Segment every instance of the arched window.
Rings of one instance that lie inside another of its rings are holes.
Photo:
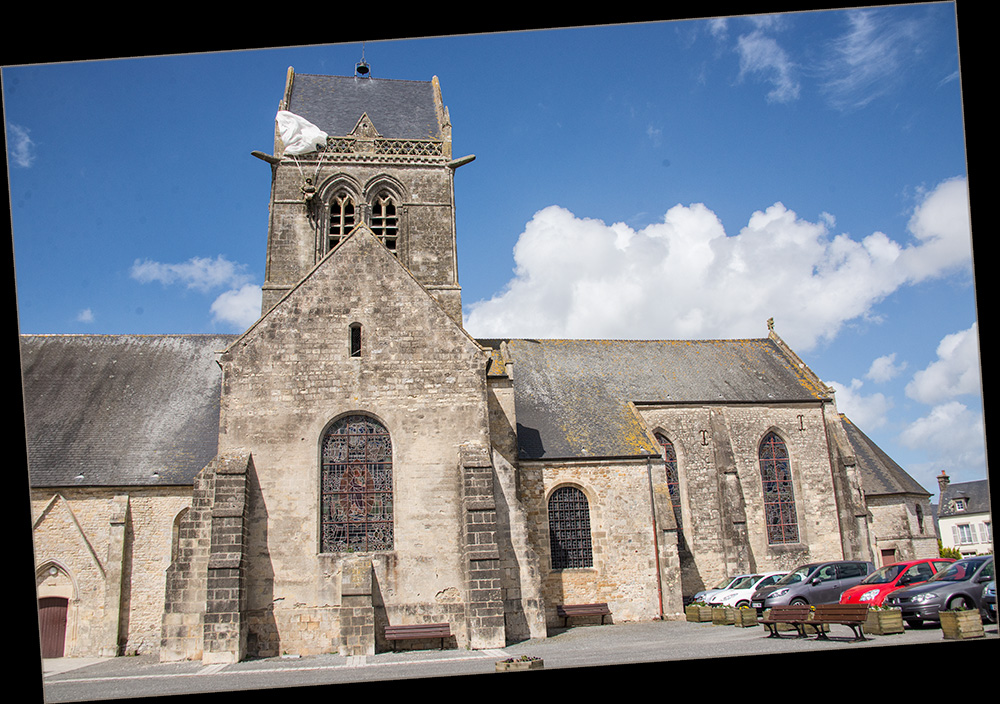
[[[769,432],[762,440],[759,451],[759,459],[763,490],[765,522],[769,544],[795,543],[799,541],[799,535],[790,462],[785,443],[773,432]]]
[[[383,242],[388,249],[395,254],[397,253],[398,236],[399,232],[397,210],[396,205],[391,195],[387,192],[382,192],[374,198],[371,208],[371,229]]]
[[[672,442],[659,432],[655,436],[660,445],[665,462],[667,485],[678,530],[682,528],[682,520],[681,503],[676,453]]]
[[[393,546],[392,448],[388,430],[372,417],[352,414],[337,421],[324,433],[322,445],[321,490],[321,552],[362,552],[391,550]]]
[[[580,489],[568,485],[557,489],[551,494],[548,504],[550,549],[553,569],[592,567],[593,563],[588,500]]]
[[[330,210],[326,252],[330,251],[339,244],[340,240],[347,235],[356,223],[356,207],[353,199],[347,192],[340,192],[330,200]]]

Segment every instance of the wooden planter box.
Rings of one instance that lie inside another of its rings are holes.
[[[980,614],[977,610],[967,610],[963,611],[939,611],[940,620],[944,639],[962,639],[984,637],[984,631]]]
[[[738,627],[748,627],[757,625],[758,621],[756,609],[752,608],[742,608],[738,609],[735,609],[735,618],[734,625]]]
[[[900,609],[887,609],[885,610],[869,610],[866,621],[863,625],[863,632],[868,634],[883,635],[902,633],[904,632],[903,620]]]
[[[712,607],[712,623],[715,625],[734,625],[735,621],[735,609],[731,607]]]
[[[712,608],[707,606],[689,605],[685,610],[686,620],[690,622],[712,622]]]
[[[533,659],[531,660],[496,661],[496,672],[518,671],[544,669],[544,661],[541,659]]]

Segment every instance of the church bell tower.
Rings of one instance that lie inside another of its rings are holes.
[[[261,313],[268,311],[358,225],[365,225],[460,325],[462,321],[461,291],[458,281],[453,177],[455,168],[475,158],[452,159],[451,125],[436,76],[430,82],[373,78],[366,63],[354,76],[297,75],[290,66],[276,122],[274,155],[253,154],[271,164],[272,175],[267,256]],[[289,123],[311,130],[307,145],[286,143]]]

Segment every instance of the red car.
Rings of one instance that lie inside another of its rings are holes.
[[[840,598],[840,604],[865,603],[875,606],[880,606],[887,595],[894,590],[926,581],[937,572],[955,560],[948,558],[928,558],[895,563],[885,566],[871,574],[860,583],[844,591]]]

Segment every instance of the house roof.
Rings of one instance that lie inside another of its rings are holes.
[[[495,350],[505,349],[506,358],[513,362],[513,381],[520,456],[525,459],[640,456],[659,453],[630,404],[813,402],[829,398],[829,393],[807,369],[797,367],[772,338],[696,341],[580,340],[479,340]]]
[[[918,483],[890,457],[845,416],[841,413],[840,418],[856,458],[864,491],[868,495],[897,494],[902,493],[917,494],[930,497],[930,493]]]
[[[328,134],[334,136],[344,136],[352,133],[360,117],[366,113],[378,132],[384,137],[402,139],[443,139],[434,82],[338,76],[327,76],[295,73],[291,76],[285,109],[306,119]]]
[[[217,454],[221,370],[215,361],[216,352],[225,348],[234,336],[218,335],[23,335],[20,340],[26,435],[30,482],[33,487],[168,485],[191,484],[196,474]]]
[[[939,517],[944,518],[963,515],[991,512],[991,507],[988,480],[978,480],[974,481],[948,484],[943,490],[939,498]],[[960,498],[965,499],[966,508],[961,510],[956,507],[955,500]]]

